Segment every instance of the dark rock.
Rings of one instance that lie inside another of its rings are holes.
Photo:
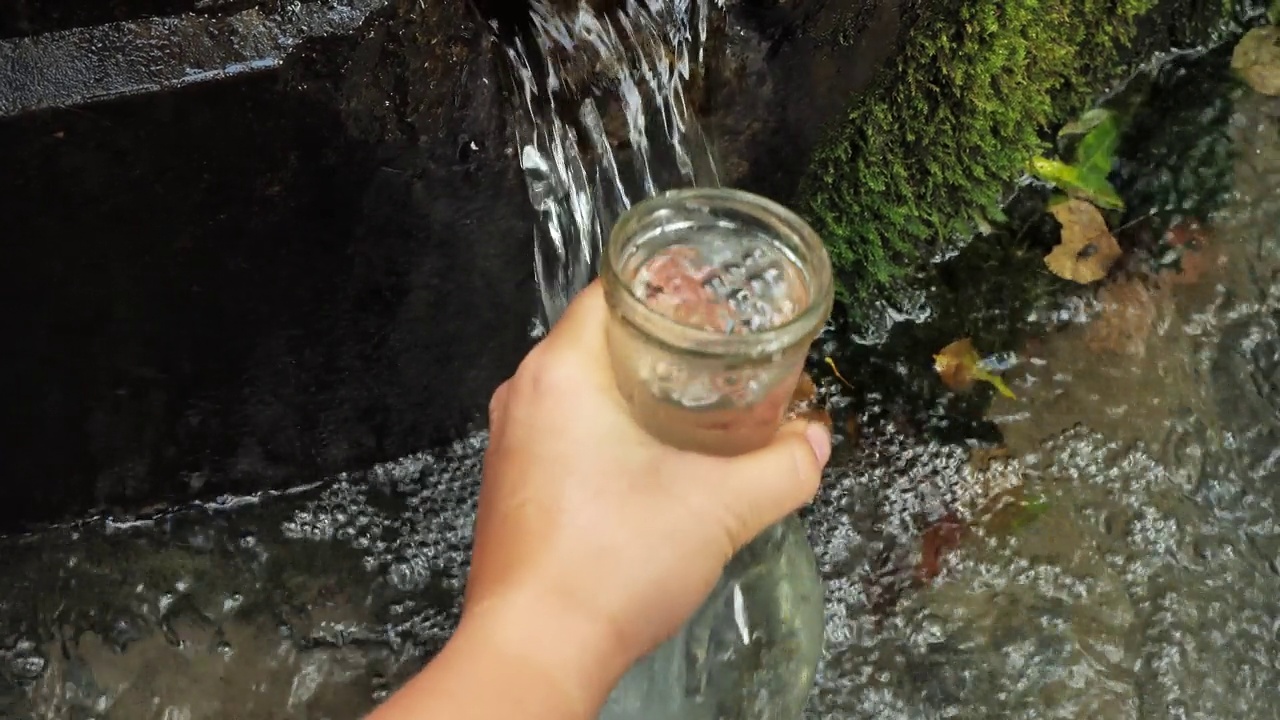
[[[0,328],[7,350],[0,365],[5,433],[0,438],[0,526],[61,518],[94,508],[283,487],[418,450],[456,434],[483,411],[490,390],[512,371],[528,345],[533,296],[530,270],[532,214],[505,138],[506,105],[493,82],[493,44],[457,3],[440,1],[404,8],[351,37],[312,42],[277,72],[66,110],[26,114],[0,123],[0,212],[8,239],[0,280],[7,301]]]
[[[707,54],[706,85],[702,99],[709,133],[716,139],[728,177],[736,184],[787,203],[792,199],[814,149],[834,123],[840,121],[856,94],[866,88],[877,70],[895,52],[910,0],[739,0],[724,17],[725,30],[714,35]]]
[[[98,509],[127,513],[162,503],[287,487],[414,452],[457,435],[482,418],[489,394],[515,367],[531,343],[529,325],[536,309],[531,267],[533,220],[506,123],[515,106],[503,93],[503,58],[487,26],[455,0],[396,0],[349,33],[334,3],[316,23],[296,21],[313,3],[222,4],[54,4],[22,0],[0,18],[0,82],[0,187],[0,212],[7,240],[0,282],[7,310],[0,318],[3,433],[0,437],[0,531],[73,517]],[[821,133],[892,48],[899,3],[742,0],[720,18],[699,98],[732,183],[786,200]],[[14,80],[14,57],[63,62],[29,50],[52,36],[16,37],[111,21],[113,34],[231,26],[198,53],[210,80],[196,83],[181,73],[189,54],[160,52],[142,80],[124,88],[101,74],[101,28],[83,28],[57,51],[73,53],[73,72],[47,75],[61,106],[34,111],[13,99],[32,87]],[[247,19],[298,34],[264,44],[240,43]],[[852,9],[864,22],[837,38],[825,27]],[[250,70],[218,73],[218,63],[233,61]],[[138,20],[156,13],[185,11],[186,15]],[[96,103],[95,97],[140,93]]]

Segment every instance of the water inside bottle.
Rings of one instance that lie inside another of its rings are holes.
[[[739,227],[697,228],[696,238],[690,233],[675,233],[670,242],[647,258],[634,276],[631,289],[648,307],[686,326],[729,334],[761,333],[782,326],[802,312],[810,300],[804,272],[784,247],[766,237],[743,233]]]
[[[649,308],[686,327],[737,336],[749,336],[775,330],[800,316],[811,303],[807,274],[788,247],[765,234],[737,223],[692,223],[686,226],[669,226],[637,242],[621,273],[630,292]],[[629,358],[617,373],[619,386],[638,421],[659,439],[680,447],[718,454],[738,454],[766,445],[776,432],[804,359],[803,348],[786,348],[764,355],[748,351],[733,357],[682,351],[616,333],[612,344],[616,355]]]

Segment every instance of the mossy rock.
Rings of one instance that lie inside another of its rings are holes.
[[[966,0],[960,4],[928,3],[911,26],[895,64],[881,72],[867,93],[856,100],[843,123],[816,153],[796,205],[827,242],[840,281],[839,296],[854,317],[871,310],[875,301],[892,296],[894,287],[909,280],[925,260],[965,242],[988,218],[999,218],[1002,200],[1031,157],[1045,150],[1047,128],[1082,109],[1116,69],[1117,50],[1133,38],[1135,21],[1156,6],[1158,0],[1029,0],[1015,4],[992,0]]]
[[[830,355],[851,387],[852,408],[877,408],[896,423],[941,442],[995,441],[1000,431],[985,418],[994,389],[981,383],[968,392],[953,392],[945,387],[931,367],[933,354],[956,339],[969,338],[981,353],[1022,353],[1028,339],[1056,331],[1066,319],[1059,313],[1064,297],[1090,292],[1088,288],[1052,275],[1042,260],[1060,238],[1059,224],[1045,209],[1052,191],[1042,185],[1021,185],[1004,209],[1009,219],[950,258],[931,266],[928,281],[921,283],[933,312],[925,322],[896,324],[877,347],[848,343],[849,331],[858,332],[867,323],[839,322],[816,346],[812,366],[816,378],[830,377],[822,357]],[[1124,125],[1112,180],[1127,206],[1112,223],[1134,271],[1155,272],[1179,261],[1165,241],[1168,226],[1188,220],[1208,221],[1230,198],[1236,157],[1229,130],[1235,99],[1242,91],[1229,70],[1232,45],[1224,44],[1204,53],[1186,54],[1161,64],[1154,72],[1140,75],[1106,100],[1103,106],[1123,117]]]

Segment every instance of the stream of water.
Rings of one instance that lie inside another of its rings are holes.
[[[531,4],[531,36],[517,38],[507,49],[512,75],[523,105],[516,118],[518,152],[531,202],[541,218],[535,239],[534,268],[542,303],[539,326],[544,330],[559,317],[571,298],[594,278],[603,243],[617,218],[635,201],[675,187],[719,185],[719,178],[710,148],[686,97],[686,88],[700,62],[706,38],[711,0],[629,0],[612,13],[596,13],[586,2],[567,12],[544,0]]]
[[[1222,195],[1221,207],[1204,218],[1180,274],[1164,284],[1115,283],[1106,295],[1084,291],[1011,320],[1034,329],[1008,379],[1019,399],[997,399],[986,413],[1004,438],[996,454],[976,437],[942,440],[904,418],[892,398],[864,391],[855,397],[833,378],[823,379],[824,393],[857,422],[843,434],[818,501],[806,515],[826,584],[826,654],[808,718],[1262,719],[1280,716],[1280,327],[1280,100],[1240,90],[1225,97],[1187,97],[1185,110],[1164,121],[1189,123],[1185,145],[1166,147],[1176,162],[1133,170],[1174,190],[1165,207],[1194,207],[1200,193]],[[465,575],[485,434],[291,493],[219,501],[130,522],[100,518],[0,542],[0,718],[68,719],[356,718],[431,658],[453,629]],[[610,214],[665,182],[704,182],[691,155],[688,173],[673,148],[703,148],[688,108],[648,110],[627,90],[615,96],[577,94],[563,124],[532,108],[521,149],[534,203],[543,211],[541,270],[549,321],[585,277]],[[601,44],[679,26],[661,39],[685,50],[666,55],[666,98],[696,58],[700,10],[687,5],[689,23],[614,25],[578,16],[571,32],[591,31]],[[608,134],[610,102],[620,108],[632,158],[592,162]],[[977,522],[1000,493],[1034,500],[1035,518]],[[661,127],[674,176],[634,160],[655,151],[653,127]],[[536,95],[538,65],[521,54],[531,108],[559,95]],[[1233,151],[1218,188],[1207,167],[1221,152],[1221,140]],[[952,422],[947,404],[915,409],[936,426]],[[927,355],[900,372],[933,382]],[[544,16],[539,32],[560,39],[569,31]],[[1197,127],[1225,114],[1230,120],[1215,131]],[[1219,54],[1186,63],[1223,63]]]

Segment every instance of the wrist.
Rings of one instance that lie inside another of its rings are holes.
[[[452,641],[491,661],[500,659],[532,679],[547,696],[545,702],[556,705],[556,717],[596,718],[606,698],[633,660],[623,652],[622,644],[609,627],[566,613],[550,599],[527,597],[494,599],[465,610],[459,627]]]

